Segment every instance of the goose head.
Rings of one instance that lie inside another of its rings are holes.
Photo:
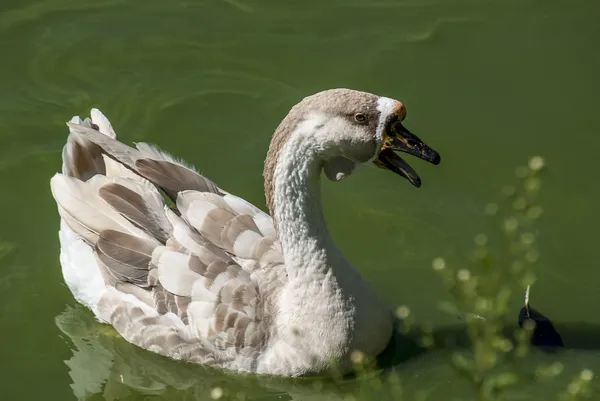
[[[420,187],[421,181],[417,173],[398,153],[405,153],[437,165],[440,161],[440,155],[405,127],[402,123],[406,116],[406,109],[402,102],[368,93],[349,89],[331,89],[306,97],[291,109],[288,115],[284,118],[273,136],[265,164],[265,189],[268,200],[269,208],[275,168],[284,151],[286,143],[292,142],[296,143],[300,136],[305,145],[310,144],[311,156],[316,157],[325,174],[330,180],[339,181],[350,175],[361,165],[374,165],[382,169],[391,171],[405,178],[416,187]],[[300,151],[296,151],[296,157],[304,156]]]
[[[397,153],[406,153],[436,165],[441,161],[439,154],[406,128],[402,123],[406,116],[406,109],[402,102],[368,93],[346,89],[334,89],[321,92],[304,99],[292,109],[291,115],[301,114],[299,125],[305,125],[315,138],[315,144],[323,161],[323,168],[328,178],[337,181],[344,178],[352,172],[357,165],[372,163],[380,168],[389,170],[407,179],[417,188],[422,184],[415,170]]]

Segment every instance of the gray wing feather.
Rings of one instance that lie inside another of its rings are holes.
[[[106,155],[123,164],[128,168],[162,188],[172,199],[176,198],[178,192],[188,189],[220,193],[218,187],[210,180],[202,176],[189,167],[176,162],[167,153],[162,153],[155,148],[149,155],[155,158],[150,158],[140,150],[132,148],[118,141],[91,128],[70,122],[66,124],[71,128],[73,137],[82,137],[100,147]],[[163,155],[163,160],[156,159],[157,155]]]
[[[101,318],[109,322],[128,340],[142,347],[174,358],[197,362],[224,365],[232,362],[249,370],[274,330],[266,316],[274,312],[274,300],[285,279],[280,246],[270,217],[254,206],[220,189],[211,181],[170,155],[151,145],[138,143],[136,150],[116,140],[110,122],[100,119],[102,133],[89,124],[70,122],[71,135],[64,152],[65,163],[64,176],[54,177],[53,191],[63,218],[68,225],[91,245],[109,289],[102,298],[98,308]],[[132,172],[112,178],[105,177],[106,167],[102,162],[119,163]],[[177,204],[177,211],[172,211],[152,184],[163,191]]]
[[[113,183],[105,185],[99,189],[99,196],[127,219],[134,224],[145,230],[159,241],[164,243],[169,237],[170,225],[162,213],[155,212],[157,206],[159,211],[162,205],[159,199],[151,199],[150,202],[137,192],[118,183]]]
[[[113,230],[103,230],[100,234],[95,246],[95,254],[98,259],[105,278],[110,278],[112,282],[116,283],[121,282],[131,283],[143,288],[149,287],[148,279],[149,265],[152,258],[152,251],[161,244],[155,240],[139,238],[125,233]]]
[[[135,168],[140,174],[160,187],[174,200],[177,196],[178,192],[185,190],[194,190],[202,192],[212,192],[219,193],[218,187],[211,181],[200,175],[194,171],[181,165],[173,163],[169,161],[148,159],[140,159],[135,162]]]

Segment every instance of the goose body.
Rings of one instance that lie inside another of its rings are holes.
[[[290,376],[322,375],[332,368],[344,372],[351,370],[351,355],[355,350],[373,358],[387,346],[392,333],[393,317],[386,305],[337,248],[327,230],[320,201],[320,179],[322,172],[335,182],[351,174],[359,164],[372,163],[406,177],[417,186],[421,183],[415,172],[392,151],[404,151],[438,164],[440,157],[400,124],[406,113],[402,104],[394,100],[348,89],[327,90],[304,99],[289,112],[275,132],[265,162],[265,193],[270,214],[221,188],[188,165],[152,145],[142,143],[133,148],[118,141],[109,120],[98,110],[93,108],[90,119],[73,118],[68,124],[70,133],[63,152],[63,170],[51,179],[51,189],[60,213],[60,258],[64,279],[77,301],[89,308],[100,321],[112,325],[127,341],[170,358],[245,372]]]

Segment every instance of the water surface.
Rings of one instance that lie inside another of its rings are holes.
[[[541,202],[545,212],[540,224],[542,258],[533,295],[536,306],[566,330],[565,342],[575,347],[558,356],[571,376],[584,366],[600,370],[600,314],[592,312],[599,301],[600,273],[597,251],[600,187],[596,172],[600,143],[596,115],[600,90],[599,3],[592,0],[422,1],[365,0],[293,1],[244,0],[170,1],[75,0],[7,1],[0,4],[0,180],[3,184],[1,239],[8,246],[0,268],[0,308],[3,328],[0,350],[0,380],[3,398],[19,400],[120,399],[206,400],[215,385],[254,399],[340,399],[355,388],[328,387],[318,391],[300,382],[245,378],[167,361],[122,342],[78,307],[62,281],[58,260],[58,216],[47,184],[60,165],[60,152],[66,138],[65,121],[75,114],[86,115],[92,106],[105,111],[123,141],[152,141],[192,163],[222,187],[262,207],[262,163],[271,133],[290,107],[304,96],[331,87],[350,87],[401,99],[408,107],[407,126],[442,153],[443,162],[438,168],[413,161],[425,184],[418,191],[394,175],[371,169],[339,184],[325,183],[325,206],[331,229],[341,248],[391,305],[409,305],[418,320],[440,327],[457,322],[436,307],[447,295],[430,266],[432,258],[442,255],[452,261],[463,261],[476,233],[493,231],[493,224],[483,213],[484,204],[499,199],[501,186],[514,181],[513,168],[538,153],[548,162]],[[398,367],[408,390],[431,388],[448,399],[465,397],[466,384],[446,366],[448,354],[436,351]],[[515,399],[550,397],[556,390],[553,386],[522,389]],[[588,350],[577,349],[585,337]],[[539,354],[530,363],[548,358]]]

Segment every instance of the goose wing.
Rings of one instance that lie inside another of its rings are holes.
[[[139,346],[170,357],[252,371],[258,355],[273,333],[269,318],[276,313],[276,295],[286,279],[281,248],[271,217],[250,203],[223,190],[194,169],[153,145],[142,143],[133,148],[118,141],[111,124],[100,111],[92,110],[92,120],[75,118],[69,122],[70,134],[63,152],[63,172],[54,176],[51,182],[52,193],[58,205],[64,231],[61,241],[64,253],[74,249],[92,254],[105,286],[98,297],[85,298],[99,319],[111,324],[127,340]]]

